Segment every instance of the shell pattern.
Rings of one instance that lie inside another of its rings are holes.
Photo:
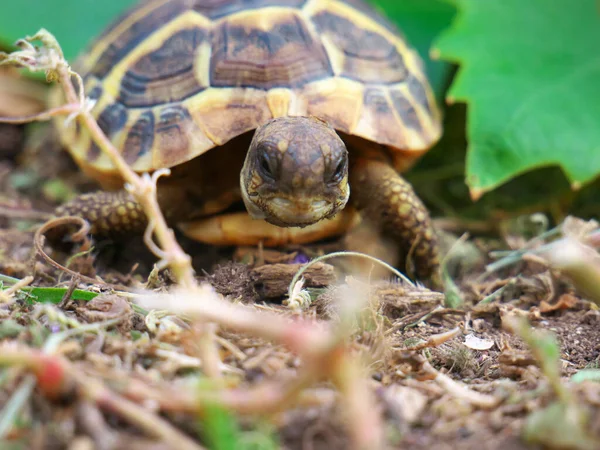
[[[441,131],[440,116],[419,59],[392,24],[361,0],[150,0],[142,3],[122,17],[101,36],[75,67],[83,74],[87,96],[96,101],[93,111],[101,127],[134,169],[141,172],[181,164],[244,133],[255,129],[274,117],[314,115],[327,121],[338,131],[399,150],[421,152],[438,139]],[[60,134],[78,163],[100,177],[114,173],[113,165],[91,140],[87,131],[76,125],[59,125]]]

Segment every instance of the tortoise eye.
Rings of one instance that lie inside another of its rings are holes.
[[[332,173],[330,180],[331,183],[335,183],[336,184],[340,182],[343,178],[345,174],[346,163],[345,160],[340,160],[337,165],[335,169]]]
[[[273,170],[271,166],[270,159],[266,153],[262,152],[259,157],[259,166],[261,170],[261,174],[262,174],[264,178],[271,180],[275,180],[275,176]]]

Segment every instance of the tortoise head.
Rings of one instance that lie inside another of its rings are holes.
[[[327,123],[312,117],[283,117],[274,119],[257,129],[246,157],[240,176],[241,190],[246,208],[253,218],[263,219],[275,225],[287,227],[292,226],[302,227],[333,216],[344,207],[349,197],[348,170],[348,154],[345,144],[332,128]]]

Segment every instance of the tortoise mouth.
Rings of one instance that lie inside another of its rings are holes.
[[[307,226],[334,215],[336,211],[333,203],[324,199],[300,200],[292,200],[281,197],[275,197],[265,201],[265,220],[270,223],[280,226],[291,226],[302,227]]]

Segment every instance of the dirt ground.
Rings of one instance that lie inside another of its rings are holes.
[[[449,307],[442,294],[384,278],[368,281],[343,276],[344,261],[316,265],[306,278],[315,302],[301,315],[317,320],[336,320],[336,291],[346,286],[369,295],[372,318],[358,327],[351,339],[352,350],[366,361],[364,373],[378,406],[362,414],[380,414],[384,419],[384,432],[390,448],[443,450],[452,449],[600,448],[600,393],[600,385],[592,381],[571,383],[569,378],[583,369],[598,368],[600,355],[599,308],[579,296],[569,281],[536,259],[522,259],[501,270],[485,275],[490,249],[516,249],[527,241],[519,236],[473,236],[462,247],[465,251],[448,266],[463,303]],[[45,308],[21,294],[0,305],[0,342],[3,348],[41,348],[51,334],[69,328],[127,315],[127,319],[101,333],[82,333],[62,343],[61,353],[86,374],[114,386],[132,379],[151,386],[185,389],[187,379],[201,371],[199,358],[181,319],[144,316],[122,296],[114,295],[109,285],[163,291],[173,283],[168,273],[150,274],[154,260],[139,238],[122,243],[97,242],[92,252],[71,258],[76,250],[44,247],[50,256],[76,272],[105,281],[96,283],[82,282],[41,258],[34,249],[34,232],[53,207],[73,194],[93,189],[94,185],[80,173],[63,151],[47,146],[40,150],[25,149],[23,128],[0,125],[0,272],[5,288],[9,277],[21,280],[32,275],[31,286],[44,288],[61,287],[102,293],[92,301],[75,300],[63,294],[59,305]],[[0,371],[0,417],[14,417],[13,426],[3,430],[2,448],[55,449],[168,448],[146,432],[79,394],[54,399],[38,388],[22,399],[20,411],[10,416],[8,409],[22,389],[27,372],[11,366]],[[179,239],[193,257],[198,276],[226,298],[287,316],[292,313],[281,303],[294,272],[311,257],[343,247],[343,241],[277,251],[254,249],[218,249]],[[267,415],[234,415],[248,448],[348,449],[349,437],[338,395],[329,380],[321,380],[306,392],[314,401],[290,405]],[[244,334],[223,329],[219,332],[220,354],[230,385],[246,389],[268,380],[293,379],[303,367],[297,356],[285,348]],[[526,317],[534,328],[554,332],[560,347],[560,380],[582,416],[547,415],[528,436],[525,426],[561,398],[549,380],[548,371],[524,341],[508,330],[506,317]],[[196,415],[187,411],[160,411],[150,398],[143,405],[201,444],[211,448],[236,448],[209,444]],[[460,391],[422,374],[426,366],[455,382]],[[455,329],[456,336],[414,351],[423,341]],[[492,406],[471,400],[471,392],[497,399]],[[249,443],[251,436],[270,439],[271,444]],[[470,334],[480,339],[474,345],[469,339]]]

